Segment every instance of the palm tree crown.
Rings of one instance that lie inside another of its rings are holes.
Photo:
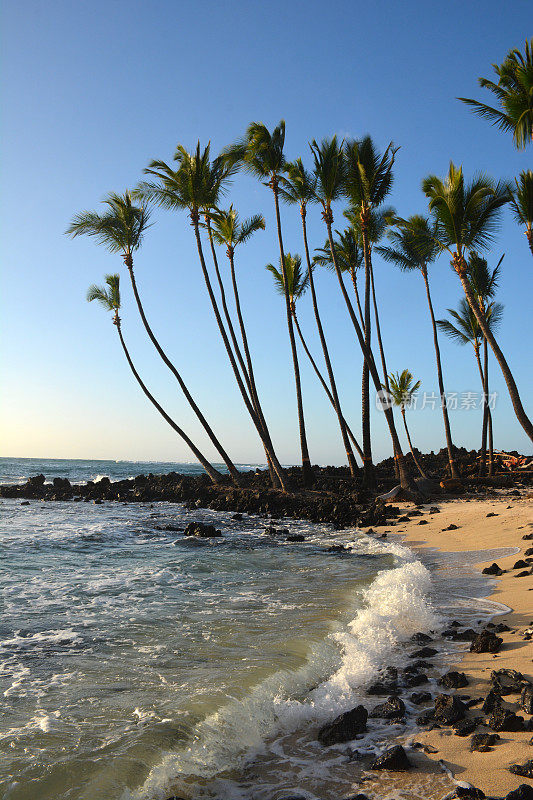
[[[466,298],[462,298],[459,303],[459,310],[447,309],[454,322],[445,319],[436,321],[438,326],[449,338],[462,345],[469,343],[473,344],[474,348],[479,349],[483,335],[479,323]],[[503,304],[492,301],[486,309],[484,314],[487,324],[492,331],[495,331],[502,318],[503,312]]]
[[[271,133],[263,123],[253,122],[249,125],[245,135],[242,139],[224,149],[222,153],[223,162],[230,168],[240,165],[247,171],[259,178],[274,178],[284,173],[286,162],[283,151],[285,136],[285,121],[281,120]]]
[[[414,215],[406,219],[397,218],[393,220],[397,229],[389,229],[388,235],[391,245],[376,247],[377,252],[387,261],[393,263],[403,271],[410,271],[416,269],[424,270],[427,265],[435,260],[441,249],[436,240],[436,230],[435,225],[430,223],[427,217],[420,215]]]
[[[346,143],[345,147],[346,169],[346,193],[352,204],[360,208],[365,207],[378,206],[382,203],[392,187],[393,177],[392,169],[398,148],[394,148],[393,143],[390,142],[382,156],[377,151],[371,137],[367,135],[360,140],[353,140]]]
[[[287,177],[283,176],[281,177],[279,193],[281,198],[286,202],[290,204],[299,204],[304,207],[310,202],[316,202],[315,188],[316,186],[316,179],[314,175],[305,169],[301,158],[297,158],[294,162],[287,162],[285,166]]]
[[[381,240],[391,224],[396,218],[395,209],[391,206],[379,208],[369,207],[366,216],[366,233],[370,249]],[[356,239],[362,246],[362,232],[361,217],[358,209],[353,208],[343,211],[344,217],[349,221]]]
[[[504,131],[512,132],[515,145],[518,149],[522,149],[533,140],[533,43],[526,40],[524,55],[516,48],[509,52],[501,65],[492,64],[497,77],[497,82],[484,78],[479,78],[480,87],[490,90],[495,96],[500,108],[495,108],[472,99],[458,98],[472,107],[476,114],[491,121]]]
[[[343,232],[335,231],[336,237],[334,241],[335,254],[338,268],[342,272],[356,272],[362,266],[363,260],[363,251],[359,240],[352,227],[348,227]],[[329,269],[334,269],[333,261],[329,244],[327,240],[323,248],[316,248],[313,263],[325,266]]]
[[[433,175],[428,176],[422,183],[422,188],[429,200],[429,207],[436,223],[436,238],[441,248],[451,252],[451,247],[456,246],[458,256],[462,256],[465,249],[470,250],[475,248],[484,249],[493,241],[499,221],[501,207],[510,200],[510,188],[506,182],[495,182],[490,178],[482,174],[476,176],[469,182],[465,182],[462,168],[450,163],[448,174],[443,180]]]
[[[483,307],[486,301],[493,298],[498,284],[500,269],[504,256],[502,255],[496,266],[492,270],[489,268],[487,260],[481,257],[474,251],[469,254],[467,268],[467,272],[469,281],[476,296]]]
[[[98,242],[114,253],[120,252],[124,256],[129,255],[140,247],[145,232],[148,226],[149,212],[145,207],[134,205],[131,192],[127,189],[123,196],[112,192],[107,195],[103,202],[108,207],[104,213],[84,211],[76,215],[66,232],[73,237],[84,235],[95,236]]]
[[[413,396],[420,386],[421,382],[420,380],[413,384],[414,379],[409,370],[405,369],[400,373],[391,373],[388,375],[391,398],[395,406],[403,408],[410,403]]]
[[[287,288],[290,300],[291,309],[294,314],[295,301],[303,296],[308,286],[309,280],[309,272],[304,273],[302,266],[302,258],[297,254],[292,255],[289,251],[285,255],[285,273],[287,277]],[[277,290],[281,295],[285,295],[285,284],[283,272],[280,265],[280,270],[276,269],[273,264],[267,264],[266,269],[272,273]]]
[[[212,232],[215,242],[220,245],[226,245],[232,252],[236,246],[244,243],[258,230],[265,230],[265,220],[263,216],[259,214],[254,215],[248,219],[240,221],[238,213],[231,204],[227,211],[218,209],[212,212],[211,216]]]
[[[532,253],[533,253],[533,172],[530,170],[520,172],[519,179],[515,179],[515,188],[512,194],[511,206],[517,223],[526,227],[525,233]]]
[[[99,302],[106,310],[115,312],[115,319],[118,319],[118,312],[121,306],[120,291],[120,276],[116,274],[104,276],[107,287],[98,286],[94,284],[89,287],[87,294],[87,301],[91,302],[95,300]]]
[[[310,144],[311,151],[314,159],[314,172],[316,184],[315,189],[315,196],[322,206],[326,215],[331,219],[331,203],[341,197],[345,191],[346,165],[344,153],[344,142],[339,143],[335,134],[332,138],[324,138],[319,145],[314,139]]]

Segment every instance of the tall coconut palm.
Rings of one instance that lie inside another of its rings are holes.
[[[326,206],[323,215],[327,230],[332,263],[360,346],[378,395],[381,395],[381,384],[371,349],[367,345],[363,331],[349,298],[342,276],[336,254],[332,228],[333,214],[324,194]],[[342,149],[338,145],[336,139],[325,139],[320,146],[314,141],[311,146],[315,164],[315,174],[324,173],[323,185],[331,187],[337,179],[338,172],[344,170]],[[392,409],[386,403],[383,408],[389,429],[399,473],[401,487],[407,491],[413,491],[415,488],[407,469],[396,429]],[[372,469],[367,469],[365,474],[368,484],[375,479]],[[334,174],[330,176],[327,174],[330,170]],[[363,449],[366,455],[364,444]]]
[[[415,464],[420,473],[421,477],[428,478],[415,454],[406,420],[406,406],[410,405],[414,396],[421,384],[420,380],[415,383],[412,374],[406,369],[399,373],[390,373],[388,384],[390,389],[386,389],[390,396],[394,405],[400,408],[411,453]]]
[[[459,310],[447,309],[453,320],[438,320],[437,325],[444,333],[457,343],[463,345],[468,343],[472,344],[482,384],[484,399],[484,407],[481,456],[481,463],[483,463],[483,450],[486,445],[486,431],[488,426],[489,438],[489,476],[493,471],[493,431],[492,416],[488,402],[488,362],[483,368],[479,351],[483,342],[486,347],[486,341],[476,318],[465,297],[459,302]],[[486,321],[491,330],[495,331],[502,317],[503,307],[500,303],[491,302],[484,310]]]
[[[209,236],[213,251],[213,255],[222,296],[225,314],[234,345],[234,349],[241,365],[242,372],[247,384],[253,406],[267,436],[269,437],[268,427],[264,416],[257,389],[249,345],[245,327],[236,277],[234,255],[236,247],[246,242],[256,231],[265,229],[265,221],[263,215],[255,215],[241,223],[235,209],[232,204],[228,211],[217,209],[206,214],[207,224],[209,228]],[[229,260],[234,297],[246,362],[246,366],[243,361],[239,346],[236,341],[235,334],[225,299],[225,295],[214,248],[214,243],[226,246],[226,254]],[[264,449],[274,485],[278,482],[276,473],[272,464],[268,450]]]
[[[225,163],[231,166],[238,164],[272,189],[274,200],[281,269],[285,273],[285,259],[279,202],[280,196],[280,181],[286,168],[286,160],[283,152],[285,137],[285,123],[282,119],[271,133],[263,123],[253,122],[249,125],[244,138],[224,150],[223,155]],[[309,455],[302,398],[300,378],[290,301],[287,289],[287,276],[284,274],[286,317],[289,334],[295,380],[303,479],[305,486],[313,486],[314,476]]]
[[[494,269],[490,269],[486,260],[473,251],[468,257],[468,278],[476,298],[491,330],[494,334],[501,315],[497,319],[489,313],[489,309],[495,306],[494,302],[489,305],[489,301],[493,300],[498,283],[500,267],[504,257],[503,254]],[[488,345],[486,339],[482,334],[484,365],[484,381],[483,400],[484,408],[480,467],[480,475],[485,474],[487,443],[487,433],[489,433],[489,475],[493,474],[492,421],[490,416],[488,388],[489,372]]]
[[[513,196],[511,202],[511,206],[516,220],[519,225],[525,226],[525,233],[531,252],[533,256],[533,173],[530,169],[520,173],[519,179],[515,179],[516,188],[513,191]]]
[[[145,314],[139,293],[134,272],[133,254],[140,248],[144,234],[149,224],[149,213],[144,206],[135,205],[130,191],[126,191],[123,196],[110,192],[103,202],[107,209],[102,213],[85,211],[76,215],[66,232],[73,237],[84,235],[94,236],[97,242],[105,247],[113,253],[118,253],[123,259],[128,270],[135,298],[141,319],[149,337],[162,360],[175,377],[187,401],[202,425],[212,443],[227,467],[234,482],[239,483],[239,473],[192,396],[178,370],[166,354],[154,334]]]
[[[466,184],[461,168],[451,163],[448,174],[444,180],[432,175],[423,180],[422,188],[429,200],[429,206],[437,225],[437,239],[442,250],[446,250],[451,257],[451,264],[457,274],[469,303],[502,371],[517,418],[529,438],[533,441],[533,425],[523,407],[514,377],[494,336],[487,325],[468,278],[468,267],[466,256],[469,251],[483,249],[493,240],[501,209],[510,200],[510,189],[506,183],[496,183],[482,174]]]
[[[120,278],[118,274],[106,276],[105,280],[107,287],[92,285],[87,292],[87,299],[90,303],[96,299],[106,310],[114,312],[113,317],[113,323],[116,327],[123,350],[131,370],[144,393],[166,421],[185,442],[202,465],[214,484],[220,483],[223,479],[223,475],[213,467],[184,431],[165,411],[150,392],[140,377],[133,363],[123,337],[119,312],[121,306],[120,291]]]
[[[516,48],[509,52],[501,65],[492,65],[497,78],[497,82],[484,78],[478,78],[480,86],[489,90],[495,95],[499,108],[492,107],[472,99],[458,98],[472,107],[476,114],[491,121],[504,131],[512,133],[515,146],[520,150],[533,140],[533,40],[525,40],[524,55]]]
[[[428,266],[435,261],[440,251],[436,236],[436,227],[430,223],[426,217],[419,215],[414,215],[406,219],[396,219],[396,229],[391,229],[388,234],[391,246],[381,246],[376,249],[385,260],[394,264],[404,271],[419,270],[423,278],[432,326],[437,369],[437,373],[448,455],[448,461],[451,475],[457,475],[457,469],[454,458],[454,450],[449,419],[437,329],[430,289],[428,273]]]
[[[305,168],[300,158],[291,163],[287,163],[287,177],[282,179],[280,191],[281,196],[287,203],[299,205],[302,227],[309,285],[311,292],[314,313],[329,380],[330,390],[325,387],[327,395],[332,398],[339,425],[348,463],[353,478],[357,475],[358,469],[350,441],[350,437],[343,414],[319,310],[307,237],[307,206],[316,200],[315,192],[316,188],[316,177],[310,174]],[[296,317],[295,318],[298,332],[305,350],[319,378],[324,385],[322,377],[309,351],[301,333]]]
[[[187,210],[194,230],[201,269],[217,324],[243,401],[272,464],[282,489],[285,489],[285,474],[275,453],[269,433],[264,427],[256,412],[243,380],[224,325],[212,286],[203,251],[200,230],[200,215],[208,209],[212,209],[220,197],[225,184],[232,172],[232,167],[220,158],[216,158],[211,162],[209,145],[202,150],[199,141],[193,155],[182,146],[178,145],[175,156],[179,168],[175,171],[163,161],[152,161],[144,172],[152,177],[138,186],[137,194],[144,199],[170,210]]]
[[[370,301],[372,280],[372,269],[371,246],[369,226],[371,219],[372,211],[382,205],[391,188],[393,180],[392,168],[397,150],[391,142],[382,155],[378,152],[370,136],[367,135],[360,140],[352,140],[346,144],[345,153],[346,172],[345,185],[345,193],[350,202],[351,209],[359,218],[359,226],[365,266],[365,292],[364,313],[365,325],[364,330],[366,347],[371,349]],[[368,369],[366,365],[363,370],[363,447],[366,456],[371,458],[369,386]],[[384,368],[385,385],[388,381],[386,368]],[[383,348],[381,346],[382,361],[384,362]]]

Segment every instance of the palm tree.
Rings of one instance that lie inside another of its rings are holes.
[[[202,272],[217,324],[243,401],[272,464],[282,489],[286,489],[285,473],[277,458],[268,432],[264,427],[255,410],[242,378],[218,308],[204,256],[200,233],[200,214],[213,209],[218,201],[226,183],[234,168],[219,157],[210,162],[210,144],[202,150],[198,141],[195,153],[190,155],[183,146],[178,145],[175,156],[179,168],[175,171],[163,161],[154,161],[143,171],[153,178],[141,183],[136,191],[139,196],[164,208],[172,210],[187,210],[194,230],[199,258]]]
[[[282,199],[291,204],[298,204],[302,221],[303,238],[307,264],[307,274],[312,297],[313,308],[331,390],[327,387],[303,338],[296,316],[295,321],[302,344],[328,396],[331,400],[336,413],[347,458],[352,477],[357,475],[358,469],[352,447],[350,443],[350,435],[343,415],[323,327],[319,311],[307,236],[307,225],[306,221],[308,204],[315,201],[316,179],[305,168],[300,158],[286,165],[288,178],[282,178],[280,192]],[[356,448],[360,447],[355,443]]]
[[[397,150],[391,142],[382,155],[378,153],[370,136],[366,136],[359,140],[354,140],[346,143],[346,169],[345,192],[350,202],[352,212],[359,217],[359,227],[365,267],[365,277],[364,330],[366,347],[371,348],[370,299],[372,280],[371,241],[369,227],[372,211],[381,205],[391,189],[393,178],[392,170]],[[363,367],[363,448],[371,463],[370,423],[369,384],[368,366]],[[385,385],[388,381],[383,348],[379,341],[383,366]]]
[[[513,192],[513,196],[511,201],[511,205],[517,224],[525,226],[525,232],[531,253],[533,254],[533,233],[532,229],[533,223],[533,172],[530,170],[520,172],[519,179],[515,179],[516,188]]]
[[[499,108],[492,107],[472,99],[457,98],[473,107],[474,112],[480,116],[490,120],[502,130],[508,132],[512,132],[515,145],[518,149],[522,149],[533,140],[533,38],[531,42],[525,41],[525,54],[521,53],[518,49],[514,49],[509,52],[501,65],[492,64],[497,77],[497,82],[484,78],[479,78],[478,82],[482,88],[486,88],[495,95]]]
[[[423,479],[428,477],[418,460],[415,454],[407,424],[405,410],[407,405],[411,404],[414,395],[420,386],[420,381],[413,383],[414,379],[409,370],[405,369],[401,374],[392,372],[389,376],[389,390],[384,386],[391,398],[394,405],[400,408],[409,445],[414,462],[419,471]]]
[[[454,458],[454,450],[449,419],[440,352],[437,330],[428,277],[428,266],[435,261],[440,251],[436,238],[436,227],[430,224],[426,217],[419,215],[414,215],[406,219],[396,218],[397,230],[390,230],[388,235],[391,245],[378,247],[377,250],[386,261],[393,263],[404,271],[419,270],[423,278],[424,282],[432,326],[437,369],[437,373],[448,455],[448,459],[451,476],[457,477],[457,469]]]
[[[485,367],[482,366],[480,351],[482,341],[486,349],[486,342],[476,317],[465,297],[459,302],[459,311],[447,309],[453,320],[438,320],[437,325],[443,332],[453,340],[462,345],[469,343],[472,344],[482,384],[484,399],[484,406],[481,455],[480,474],[484,471],[484,449],[486,449],[486,434],[488,426],[489,438],[489,475],[493,474],[493,437],[492,416],[488,402],[488,362],[485,360]],[[487,324],[493,332],[501,320],[503,310],[503,306],[499,303],[492,302],[485,307],[484,312]]]
[[[493,299],[498,282],[500,267],[505,255],[502,255],[496,267],[491,271],[486,260],[473,251],[468,257],[468,277],[474,293],[490,329],[494,333],[501,316],[501,312],[497,319],[489,312],[497,306],[493,303],[489,305],[488,301]],[[485,471],[487,444],[487,431],[489,434],[489,475],[493,475],[493,459],[492,420],[490,414],[488,388],[489,363],[488,356],[488,345],[486,339],[482,334],[484,361],[483,371],[484,375],[483,394],[484,409],[481,452],[480,469],[479,474],[483,475]]]
[[[91,302],[96,299],[106,310],[114,312],[113,323],[116,327],[122,347],[131,370],[144,393],[166,421],[187,444],[214,484],[219,484],[225,477],[213,467],[184,431],[165,411],[152,395],[140,377],[133,363],[123,337],[119,312],[121,304],[120,297],[120,275],[106,275],[105,281],[108,288],[93,285],[88,289],[87,300]]]
[[[533,426],[523,407],[515,380],[504,356],[487,324],[469,281],[466,253],[472,250],[485,248],[493,239],[501,208],[511,199],[509,185],[501,182],[495,183],[489,178],[483,175],[478,176],[469,183],[465,183],[462,169],[450,163],[449,173],[444,180],[432,175],[423,180],[422,188],[429,200],[429,207],[437,224],[437,240],[442,250],[446,250],[452,258],[451,263],[461,282],[463,289],[482,331],[494,353],[506,382],[516,416],[529,438],[533,441]]]
[[[381,384],[371,349],[367,345],[364,334],[347,293],[337,258],[332,230],[333,214],[324,191],[323,202],[323,216],[327,229],[331,260],[360,346],[378,395],[381,395]],[[339,178],[338,174],[340,170],[341,185],[343,185],[342,175],[344,170],[342,148],[338,146],[335,137],[331,140],[324,140],[319,147],[314,141],[311,146],[315,164],[315,171],[316,175],[324,174],[320,182],[325,187],[332,187]],[[386,403],[383,408],[389,429],[399,473],[401,488],[407,491],[417,491],[408,473],[396,429],[392,410]],[[367,469],[364,474],[368,482],[375,480],[372,469]]]
[[[271,188],[274,198],[281,270],[284,275],[284,286],[286,314],[294,371],[302,462],[302,470],[304,485],[308,487],[314,483],[314,476],[309,455],[302,401],[301,386],[290,301],[287,289],[288,282],[285,274],[285,260],[279,203],[280,191],[280,181],[286,168],[286,162],[283,152],[285,136],[285,123],[282,119],[271,133],[263,123],[253,122],[249,125],[244,138],[223,150],[223,161],[230,166],[240,165],[246,170]]]
[[[244,323],[237,284],[234,260],[234,253],[237,246],[246,242],[256,231],[265,229],[265,221],[263,215],[255,215],[241,223],[232,204],[228,211],[217,209],[206,214],[206,224],[209,229],[209,236],[226,318],[236,353],[240,363],[242,372],[246,381],[252,403],[255,411],[267,436],[270,436],[264,416],[258,394],[248,340]],[[231,276],[237,314],[246,361],[245,366],[236,337],[225,299],[225,293],[219,270],[214,247],[214,243],[226,246],[226,251],[230,264]],[[280,485],[270,458],[269,451],[265,449],[266,458],[274,485]]]
[[[120,254],[128,270],[137,306],[144,326],[159,355],[176,379],[190,406],[199,420],[215,448],[226,465],[233,481],[239,483],[239,473],[196,403],[177,369],[165,353],[153,332],[147,320],[138,290],[134,270],[133,253],[140,248],[146,230],[149,225],[149,213],[145,207],[135,205],[130,191],[126,191],[123,196],[110,192],[103,202],[107,207],[103,214],[85,211],[76,215],[66,232],[73,237],[84,235],[94,236],[98,242],[112,252]]]

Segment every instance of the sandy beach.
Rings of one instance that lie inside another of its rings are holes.
[[[533,533],[533,494],[525,490],[520,498],[502,494],[486,500],[460,499],[438,503],[440,513],[424,514],[398,526],[397,533],[403,536],[407,544],[417,550],[433,548],[448,552],[469,551],[515,546],[520,552],[497,560],[498,565],[507,572],[494,579],[494,589],[489,598],[513,609],[493,621],[508,624],[512,631],[499,634],[503,639],[503,646],[497,655],[466,652],[461,661],[454,668],[466,673],[470,684],[456,693],[464,693],[474,697],[485,697],[490,689],[490,674],[492,670],[508,668],[518,670],[529,680],[533,679],[533,642],[523,639],[523,634],[533,620],[533,576],[516,577],[523,570],[512,567],[533,544],[533,540],[524,540],[523,535]],[[533,786],[533,780],[512,774],[508,769],[512,763],[522,764],[533,757],[532,732],[502,733],[500,740],[489,752],[470,752],[470,737],[458,737],[449,729],[442,728],[420,733],[418,740],[438,750],[428,758],[444,761],[457,780],[467,781],[490,795],[503,796],[523,783]],[[509,695],[504,698],[508,706],[528,720],[529,716],[517,708],[518,695]],[[442,531],[451,524],[458,525],[456,530]],[[480,725],[477,732],[490,731],[485,725]],[[475,567],[481,570],[488,565],[484,562]],[[474,707],[474,713],[478,710],[481,717],[481,705]],[[421,526],[420,519],[428,520],[428,524]]]

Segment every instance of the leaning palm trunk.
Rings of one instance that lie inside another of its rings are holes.
[[[269,433],[266,428],[266,424],[258,398],[255,385],[244,362],[227,304],[225,290],[220,271],[213,238],[209,214],[207,212],[206,217],[206,224],[215,271],[219,287],[223,311],[231,338],[235,354],[239,363],[249,394],[253,407],[263,429],[266,441],[269,441],[271,447],[272,447]],[[274,487],[279,487],[280,483],[275,471],[268,451],[269,447],[264,446],[265,453],[272,483]]]
[[[238,483],[240,475],[238,471],[232,462],[189,392],[187,387],[173,363],[169,360],[152,331],[145,315],[144,310],[137,287],[133,267],[133,260],[130,253],[123,258],[128,269],[135,298],[142,321],[149,337],[163,361],[172,373],[176,379],[189,404],[193,410],[220,456],[226,465],[231,476],[234,482]]]
[[[318,367],[308,347],[300,327],[296,313],[294,313],[294,320],[297,332],[304,350],[330,402],[337,413],[334,397]],[[342,417],[342,422],[346,430],[348,436],[360,456],[361,460],[363,460],[363,453],[359,445],[345,419]]]
[[[405,430],[409,445],[412,456],[415,464],[419,471],[422,478],[427,478],[427,475],[424,471],[415,454],[413,446],[411,440],[406,420],[405,408],[402,407],[401,411]]]
[[[487,444],[487,436],[491,440],[489,444],[489,467],[488,474],[493,475],[492,428],[492,417],[488,403],[488,353],[486,340],[484,338],[484,366],[482,366],[479,350],[479,346],[475,347],[476,360],[482,384],[483,392],[483,419],[480,468],[479,475],[485,475]]]
[[[453,454],[453,446],[445,391],[443,377],[441,360],[437,329],[429,285],[429,281],[426,267],[421,270],[423,276],[431,319],[433,331],[434,346],[436,358],[438,382],[441,401],[441,407],[443,416],[448,457],[451,477],[459,477]]]
[[[194,208],[190,214],[195,233],[196,242],[202,271],[219,330],[243,400],[261,440],[264,446],[268,449],[263,429],[249,398],[247,390],[243,383],[234,355],[223,324],[211,284],[204,257],[199,228],[199,212]],[[286,491],[284,472],[273,450],[269,450],[269,455],[280,482],[282,490]]]
[[[166,421],[186,443],[215,485],[222,481],[224,476],[213,467],[187,435],[174,421],[165,411],[155,399],[146,386],[140,377],[132,361],[122,334],[120,321],[117,315],[113,323],[116,325],[122,347],[131,370],[144,393]]]
[[[371,488],[375,488],[375,473],[372,460],[370,419],[369,376],[369,365],[366,358],[363,363],[362,374],[362,431],[364,458],[363,464],[364,468],[365,484]],[[371,351],[371,323],[370,319],[371,267],[366,216],[362,210],[361,215],[361,229],[365,268],[364,322],[364,336],[366,350]]]
[[[384,379],[384,383],[386,391],[390,396],[390,388],[385,356],[381,333],[375,288],[374,275],[370,255],[370,271],[371,287],[375,320],[376,324],[376,330]],[[396,477],[399,478],[396,460],[394,464]]]
[[[313,486],[314,478],[309,455],[306,433],[298,358],[294,333],[286,270],[279,205],[279,193],[277,181],[274,177],[270,183],[274,196],[277,228],[282,272],[283,274],[287,321],[292,355],[296,392],[302,464],[303,484],[307,487]]]
[[[347,293],[336,258],[330,219],[326,218],[326,222],[331,255],[337,278],[349,312],[364,358],[367,363],[377,392],[381,391],[380,379],[371,350],[366,347],[364,336]],[[396,429],[392,409],[388,407],[383,409],[388,425],[393,447],[394,457],[398,464],[400,484],[404,490],[417,492],[416,487],[409,475]]]
[[[469,304],[478,322],[480,329],[491,348],[500,367],[506,383],[516,416],[529,438],[533,443],[533,424],[524,410],[514,378],[505,358],[497,343],[495,338],[476,299],[468,279],[465,258],[457,252],[453,259],[452,265],[457,273]]]
[[[314,313],[327,371],[331,389],[331,393],[327,388],[307,348],[300,330],[296,316],[294,317],[298,332],[303,345],[319,378],[324,386],[336,413],[351,474],[355,479],[358,469],[349,439],[348,427],[343,416],[333,371],[319,311],[314,282],[313,272],[310,259],[307,237],[306,222],[306,209],[302,206],[301,210],[304,244]],[[362,457],[359,446],[355,443],[356,448]]]

